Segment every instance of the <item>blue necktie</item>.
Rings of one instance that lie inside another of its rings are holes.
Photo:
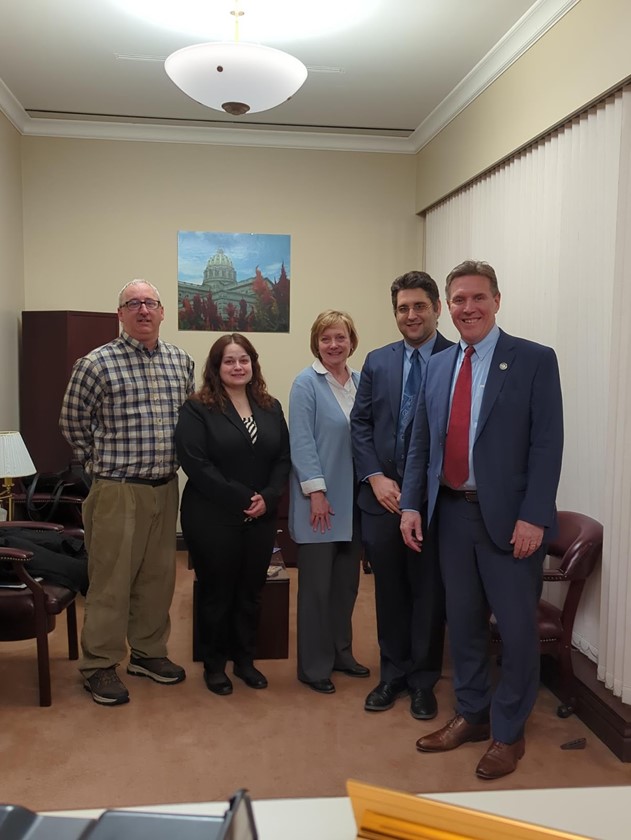
[[[413,418],[421,385],[422,373],[420,355],[418,349],[414,349],[411,355],[410,368],[406,381],[401,402],[396,449],[396,461],[398,473],[402,476],[405,461],[407,432]]]

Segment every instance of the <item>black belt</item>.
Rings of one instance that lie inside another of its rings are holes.
[[[120,483],[125,483],[143,485],[154,487],[162,486],[170,482],[175,478],[174,473],[166,477],[158,479],[148,479],[132,477],[127,477],[123,478],[115,477],[95,476],[95,480],[102,480]]]
[[[470,503],[478,503],[478,495],[476,490],[457,490],[445,485],[441,485],[440,490],[447,495],[457,498],[461,498]]]

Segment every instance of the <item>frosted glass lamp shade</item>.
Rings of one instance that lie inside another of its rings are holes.
[[[166,59],[165,70],[173,82],[188,96],[208,107],[234,115],[264,111],[280,105],[291,97],[302,85],[307,77],[307,69],[298,59],[280,50],[256,44],[237,42],[218,42],[192,45],[176,51]]]
[[[0,432],[0,478],[11,478],[27,476],[36,473],[35,467],[22,438],[19,432],[11,431]]]

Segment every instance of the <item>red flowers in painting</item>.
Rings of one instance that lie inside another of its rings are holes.
[[[278,281],[273,284],[263,276],[257,265],[255,277],[251,284],[251,289],[255,297],[254,304],[249,306],[243,297],[237,305],[229,301],[221,312],[213,299],[212,292],[204,292],[183,298],[178,314],[179,330],[259,332],[289,332],[289,307],[290,291],[289,280],[283,263]]]

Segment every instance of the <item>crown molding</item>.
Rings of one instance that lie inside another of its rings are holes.
[[[470,104],[494,82],[573,7],[581,0],[538,0],[470,72],[424,120],[410,137],[415,151],[419,151],[435,137]]]
[[[102,122],[95,120],[73,120],[30,117],[0,78],[0,109],[20,133],[25,136],[217,145],[270,148],[408,154],[415,154],[426,145],[515,62],[580,0],[538,0],[435,109],[408,138],[322,132],[309,132],[150,124],[129,122]]]
[[[0,78],[0,110],[20,133],[24,134],[26,125],[30,118],[21,105],[3,81]]]
[[[26,121],[21,133],[28,136],[134,141],[271,148],[411,154],[416,151],[409,137],[405,138],[366,136],[311,132],[184,126],[86,121],[58,119],[33,119],[26,115]]]

